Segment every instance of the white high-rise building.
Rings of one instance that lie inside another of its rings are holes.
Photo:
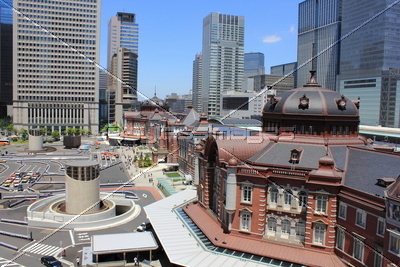
[[[93,134],[98,132],[99,96],[99,71],[95,64],[99,62],[100,12],[101,0],[69,0],[47,1],[15,0],[13,6],[22,13],[14,13],[13,18],[13,109],[13,122],[16,128],[27,128],[46,127],[52,130],[62,130],[73,127],[90,130]]]
[[[241,91],[244,66],[244,16],[227,15],[218,13],[212,13],[203,19],[203,31],[202,60],[203,68],[202,74],[201,107],[199,111],[208,114],[209,117],[220,116],[221,106],[221,93],[228,90]]]
[[[192,91],[192,102],[194,109],[198,112],[202,111],[201,110],[201,97],[202,77],[202,55],[200,54],[196,54],[195,59],[193,62],[193,70]]]

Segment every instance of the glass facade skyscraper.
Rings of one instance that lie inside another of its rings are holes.
[[[351,99],[356,99],[360,96],[360,114],[361,124],[370,125],[380,125],[388,127],[400,127],[400,9],[400,5],[396,4],[384,12],[350,35],[341,42],[340,73],[338,77],[339,83],[339,91]],[[390,0],[362,0],[358,1],[343,1],[342,37],[364,23],[374,15],[383,10],[394,2]]]
[[[137,54],[138,54],[139,26],[136,22],[136,15],[132,13],[118,12],[116,16],[111,17],[109,21],[108,30],[108,57],[107,59],[109,63],[115,53],[117,53],[119,47],[123,47],[128,49]]]
[[[11,115],[11,109],[9,113],[7,110],[12,107],[12,95],[13,91],[12,86],[12,70],[13,70],[12,66],[13,62],[12,57],[12,40],[13,36],[12,23],[12,0],[5,0],[5,4],[0,0],[0,60],[1,58],[0,67],[0,118],[4,118]]]
[[[255,52],[257,53],[245,53],[244,56],[244,77],[248,77],[265,74],[264,58],[264,54],[259,52]]]
[[[210,117],[219,116],[221,108],[221,92],[227,90],[241,91],[242,86],[244,63],[244,16],[227,15],[218,13],[212,13],[203,19],[203,41],[202,50],[203,62],[201,104],[201,112],[205,113]]]
[[[136,16],[132,13],[118,12],[117,15],[110,18],[108,28],[108,70],[118,78],[108,76],[108,91],[109,113],[108,117],[109,123],[116,122],[122,124],[122,116],[125,111],[131,111],[138,108],[137,93],[138,54],[139,26],[136,22]]]
[[[336,86],[336,77],[338,73],[340,44],[333,47],[320,54],[314,61],[314,67],[311,62],[304,64],[314,56],[323,51],[340,38],[341,21],[342,17],[341,14],[342,10],[341,5],[342,0],[308,0],[299,4],[298,35],[298,55],[297,62],[299,68],[297,72],[297,87],[301,87],[306,84],[310,77],[309,72],[313,67],[316,71],[316,75],[318,82],[322,87],[335,90]]]
[[[15,128],[27,128],[46,127],[52,130],[63,130],[67,128],[78,128],[90,130],[93,134],[98,132],[99,104],[99,71],[95,64],[99,62],[100,20],[100,10],[101,0],[69,0],[47,1],[15,0],[14,5],[21,13],[14,13],[13,20],[14,25],[13,34],[13,121]]]

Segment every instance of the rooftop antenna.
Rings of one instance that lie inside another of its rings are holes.
[[[156,96],[156,85],[155,88],[154,96]]]

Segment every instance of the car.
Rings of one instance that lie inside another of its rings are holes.
[[[2,186],[7,187],[9,187],[11,183],[11,182],[12,181],[9,180],[5,181],[2,185]]]
[[[56,257],[50,256],[45,256],[41,258],[41,262],[44,266],[53,267],[62,267],[62,263],[55,258]]]
[[[147,231],[145,230],[149,230],[153,227],[152,226],[150,222],[144,222],[139,226],[137,227],[137,231],[140,232]]]
[[[21,182],[21,178],[18,177],[14,179],[13,184],[15,185],[20,183]]]
[[[93,157],[96,158],[97,158],[97,154],[94,154]]]
[[[100,147],[101,146],[96,146],[95,149],[99,149]]]
[[[1,158],[0,163],[6,163],[6,160],[2,160]]]

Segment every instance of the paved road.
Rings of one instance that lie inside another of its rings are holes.
[[[0,246],[0,265],[5,264],[3,259],[12,259],[14,262],[4,266],[42,266],[40,263],[40,258],[45,255],[54,255],[60,257],[63,250],[65,249],[67,253],[63,266],[74,266],[70,263],[75,261],[76,256],[81,255],[81,251],[84,246],[90,246],[90,236],[98,234],[131,232],[135,230],[142,222],[147,220],[146,215],[142,209],[140,213],[133,221],[110,228],[101,230],[87,231],[78,231],[61,229],[56,231],[52,229],[32,228],[25,225],[18,225],[6,223],[0,223],[0,230],[29,236],[32,232],[33,241],[24,239],[0,235],[1,242],[7,243],[17,247],[18,251]],[[134,152],[130,149],[126,150],[126,148],[114,149],[103,143],[98,150],[91,146],[89,151],[82,152],[80,156],[95,159],[92,154],[97,153],[97,158],[103,166],[106,164],[110,165],[119,159],[100,160],[99,155],[103,151],[109,150],[120,154],[122,163],[105,169],[100,172],[101,191],[114,190],[119,187],[113,183],[125,183],[132,179],[134,183],[134,187],[121,187],[122,190],[132,191],[139,197],[135,202],[142,207],[162,198],[161,192],[150,183],[149,178],[164,177],[160,167],[149,169],[145,169],[145,174],[133,164],[126,164],[129,154],[133,160]],[[23,161],[23,167],[30,170],[35,169],[43,170],[47,165],[47,172],[39,180],[43,183],[34,185],[33,189],[38,190],[61,189],[65,185],[57,182],[62,182],[63,178],[61,167],[66,160],[52,160],[36,163],[32,163],[27,159]],[[13,208],[0,210],[0,218],[5,218],[22,221],[26,220],[26,208],[31,203],[25,202]],[[14,161],[9,161],[5,170],[6,172],[0,174],[0,181],[6,176],[13,172],[15,168],[21,168],[21,163]],[[89,139],[84,142],[97,142],[97,139]],[[160,262],[153,262],[152,265],[161,266]],[[76,151],[72,151],[73,155],[77,155]],[[2,194],[14,194],[13,192],[9,193],[5,192]],[[10,148],[11,154],[14,151]],[[110,183],[109,187],[106,183]]]

